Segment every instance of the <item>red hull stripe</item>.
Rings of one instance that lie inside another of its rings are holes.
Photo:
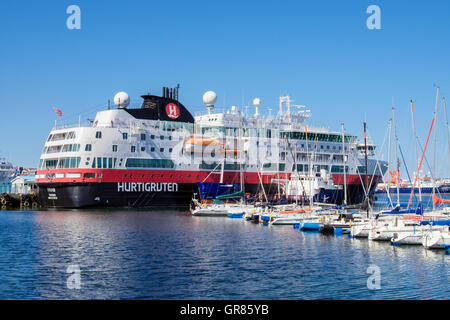
[[[54,170],[38,170],[36,175],[45,175],[45,178],[36,178],[36,183],[49,183],[53,182],[57,183],[90,182],[165,182],[186,183],[209,182],[220,183],[220,173],[212,173],[209,171],[151,170],[98,169],[56,169]],[[240,183],[240,172],[229,172],[225,171],[223,177],[223,183]],[[257,172],[248,172],[244,174],[244,182],[247,184],[261,184]],[[348,174],[347,179],[347,185],[361,185],[361,178],[364,182],[364,176],[361,176]],[[268,173],[264,172],[261,176],[263,184],[271,184],[273,179],[278,179],[278,173]],[[339,174],[332,174],[334,183],[338,185],[344,185],[344,180],[343,175]],[[279,179],[290,179],[290,173],[279,173]],[[95,173],[95,178],[84,177],[89,174]],[[378,179],[375,177],[372,184],[376,184]],[[369,182],[372,178],[373,177],[369,177]]]

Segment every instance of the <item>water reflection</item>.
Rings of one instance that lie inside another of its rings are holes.
[[[337,237],[303,232],[288,226],[270,227],[250,223],[240,219],[205,217],[192,217],[190,213],[122,210],[98,210],[94,211],[63,211],[7,212],[0,214],[0,225],[4,231],[0,236],[3,245],[0,249],[0,298],[115,299],[139,298],[154,299],[368,299],[445,299],[449,297],[448,267],[450,256],[440,251],[429,251],[420,247],[395,247],[387,243],[350,238],[345,235]],[[367,267],[373,264],[380,266],[382,289],[373,291],[367,288]],[[79,265],[81,270],[81,290],[68,289],[66,283],[68,276],[66,270],[69,265]]]

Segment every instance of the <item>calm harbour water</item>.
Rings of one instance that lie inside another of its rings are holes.
[[[380,243],[340,236],[327,236],[316,233],[302,233],[289,226],[269,227],[258,225],[239,219],[204,217],[194,217],[186,212],[169,212],[120,210],[112,211],[0,211],[0,299],[448,299],[450,295],[450,255],[442,251],[429,251],[421,247],[394,247],[387,243]],[[377,265],[381,272],[381,290],[367,289],[367,267]],[[78,265],[80,269],[81,289],[68,289],[67,280],[70,275],[66,271],[69,265]]]

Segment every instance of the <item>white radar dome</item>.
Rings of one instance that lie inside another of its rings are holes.
[[[211,91],[207,91],[203,96],[203,101],[206,106],[214,106],[217,101],[217,96],[215,92]]]
[[[255,98],[253,101],[253,105],[255,106],[259,106],[261,103],[261,102],[260,98]]]
[[[114,104],[119,108],[125,108],[129,105],[130,101],[129,95],[125,92],[118,92],[114,97]]]

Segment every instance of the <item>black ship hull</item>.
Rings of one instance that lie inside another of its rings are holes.
[[[131,183],[120,190],[117,183],[52,183],[50,184],[39,184],[39,202],[41,206],[51,208],[76,208],[99,207],[137,207],[147,208],[152,207],[189,209],[192,197],[195,192],[195,185],[189,184],[177,184],[176,188],[169,190],[169,184],[160,184],[156,186],[155,191],[149,188],[146,192],[145,187],[139,188],[132,188]]]
[[[193,183],[128,183],[106,182],[104,183],[42,183],[38,184],[38,193],[39,203],[42,207],[53,208],[78,208],[101,207],[122,207],[145,208],[189,209],[194,194],[200,195],[197,184]],[[364,201],[364,191],[361,186],[353,185],[347,186],[348,200],[348,204],[357,204]],[[325,198],[315,198],[314,201],[338,204],[343,203],[343,191],[338,189],[334,194],[327,194]],[[245,184],[245,192],[252,195],[253,200],[255,195],[259,195],[259,199],[263,200],[261,186],[256,184]],[[269,201],[274,202],[278,201],[277,194],[277,189],[272,185],[264,185],[265,191]],[[295,199],[283,199],[294,203]]]

